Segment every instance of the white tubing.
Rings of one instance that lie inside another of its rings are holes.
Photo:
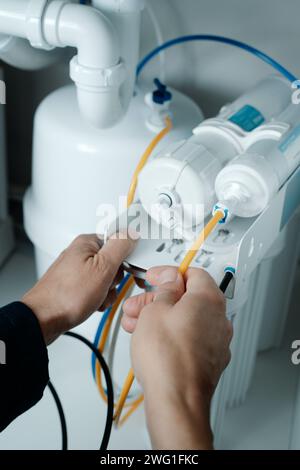
[[[164,42],[164,38],[162,33],[162,29],[159,23],[158,19],[150,2],[149,1],[146,5],[146,9],[150,20],[153,26],[153,28],[156,38],[157,46],[161,46]],[[159,54],[160,68],[160,78],[163,83],[165,83],[166,79],[166,74],[165,51],[163,51]]]

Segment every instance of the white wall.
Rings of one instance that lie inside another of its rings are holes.
[[[300,0],[147,0],[152,4],[166,40],[178,35],[194,33],[208,33],[225,35],[248,42],[270,54],[292,71],[300,76],[300,59],[298,60],[300,45],[300,33],[299,29],[300,7]],[[235,97],[261,77],[271,71],[269,67],[245,53],[231,47],[209,43],[192,43],[171,49],[166,53],[167,83],[179,88],[194,98],[203,108],[207,115],[213,115],[223,103]],[[30,182],[30,161],[31,117],[33,109],[41,98],[51,89],[67,79],[67,67],[61,67],[57,70],[47,71],[37,74],[26,74],[9,70],[9,138],[10,180],[20,184]],[[145,13],[143,30],[142,55],[155,45],[153,30]],[[149,78],[158,75],[157,59],[147,70],[146,76]]]
[[[247,42],[271,55],[296,74],[300,74],[300,32],[299,28],[300,4],[299,0],[150,0],[158,14],[158,18],[163,30],[164,38],[168,39],[180,34],[208,33],[229,36]],[[169,51],[166,55],[168,81],[184,90],[195,98],[204,108],[207,113],[215,113],[223,102],[236,96],[265,74],[272,70],[248,54],[226,45],[207,43],[190,43]],[[148,44],[143,40],[143,51],[148,50]]]

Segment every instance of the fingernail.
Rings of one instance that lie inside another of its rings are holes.
[[[166,268],[166,269],[162,271],[159,275],[159,282],[162,284],[170,282],[175,282],[178,278],[178,272],[176,268]]]
[[[140,233],[131,228],[128,229],[128,234],[131,239],[135,241],[140,239]]]
[[[129,239],[135,241],[139,239],[140,238],[140,234],[134,230],[132,229],[125,230],[124,228],[124,230],[120,230],[120,231],[113,234],[108,238],[111,239],[120,239],[125,240]]]
[[[127,316],[123,316],[122,321],[122,326],[124,330],[128,333],[132,334],[134,331],[136,327],[137,321],[138,320]]]
[[[130,297],[124,301],[123,305],[123,309],[125,312],[128,307],[130,308],[131,304],[134,304],[134,301],[135,299],[131,297]]]

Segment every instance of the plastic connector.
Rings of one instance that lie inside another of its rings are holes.
[[[229,265],[224,268],[224,273],[227,273],[228,272],[234,275],[236,274],[236,269],[232,266]]]
[[[156,85],[157,89],[153,91],[152,96],[154,104],[155,103],[161,105],[165,104],[167,102],[171,101],[172,97],[172,95],[167,88],[167,86],[162,83],[158,78],[154,78],[154,84]]]
[[[148,118],[146,122],[149,129],[153,132],[157,133],[162,130],[165,126],[166,117],[170,116],[169,107],[172,100],[172,93],[168,90],[166,85],[162,84],[157,78],[153,80],[157,88],[152,92],[148,93],[145,97],[145,102],[147,106],[151,109],[151,113]]]
[[[224,216],[219,222],[219,224],[224,224],[228,222],[232,217],[227,206],[223,203],[222,202],[218,202],[218,203],[214,205],[212,212],[213,217],[216,213],[221,211],[222,212]]]

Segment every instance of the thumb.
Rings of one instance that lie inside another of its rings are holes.
[[[185,291],[185,284],[182,276],[176,267],[166,267],[162,268],[152,268],[151,273],[149,272],[148,277],[155,277],[155,285],[158,286],[154,296],[153,303],[161,303],[167,306],[173,306],[181,298]],[[158,269],[157,273],[154,273],[155,269]]]
[[[102,274],[105,279],[108,283],[112,282],[120,267],[124,260],[131,254],[134,249],[136,245],[137,241],[129,237],[127,233],[122,232],[112,236],[99,251],[97,255]]]

